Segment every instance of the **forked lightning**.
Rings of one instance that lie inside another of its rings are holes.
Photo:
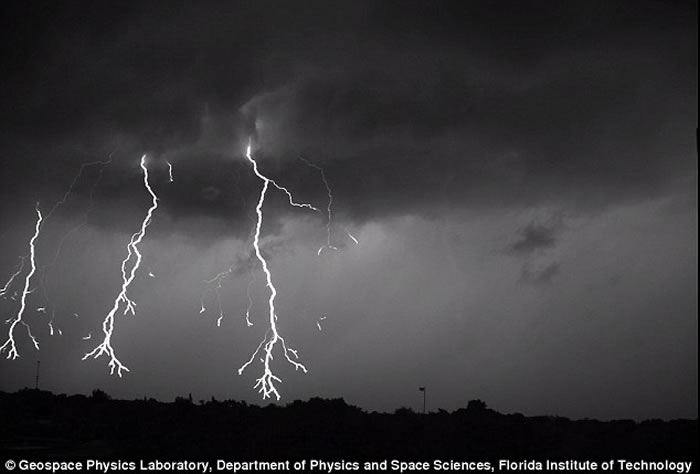
[[[104,319],[102,327],[104,335],[103,341],[94,349],[84,355],[83,360],[89,357],[97,358],[102,355],[107,355],[109,359],[109,365],[111,375],[116,371],[118,376],[122,377],[122,371],[130,371],[117,357],[111,343],[114,327],[115,314],[123,304],[124,308],[123,314],[130,312],[134,314],[135,303],[127,296],[128,289],[135,277],[141,262],[142,256],[138,248],[145,235],[147,228],[151,221],[153,213],[158,208],[158,198],[150,186],[148,170],[146,166],[146,155],[142,155],[140,166],[143,171],[143,177],[144,185],[152,199],[152,203],[143,221],[140,229],[133,234],[127,248],[127,256],[121,263],[122,283],[121,289],[114,302],[112,308]],[[135,260],[129,270],[127,270],[128,263],[132,260],[132,256],[135,256]]]
[[[36,349],[39,349],[38,342],[32,334],[29,326],[23,319],[23,315],[25,311],[27,303],[27,296],[32,291],[30,288],[32,278],[36,270],[36,240],[38,239],[42,222],[42,215],[37,202],[36,209],[37,219],[34,233],[29,242],[29,246],[30,250],[29,255],[30,269],[26,276],[20,300],[20,307],[18,312],[15,317],[8,320],[10,327],[8,331],[8,338],[4,344],[0,347],[0,353],[7,351],[7,358],[15,359],[20,356],[17,351],[15,337],[15,327],[20,323],[26,327],[28,335]]]
[[[277,317],[275,305],[277,290],[274,285],[267,261],[263,255],[260,246],[260,236],[263,219],[263,207],[267,191],[270,185],[286,193],[292,206],[318,210],[310,204],[302,204],[295,202],[289,191],[261,173],[255,160],[252,156],[250,140],[246,150],[246,157],[253,167],[253,171],[263,184],[256,208],[257,220],[255,227],[253,242],[255,254],[261,265],[266,278],[266,285],[270,292],[268,300],[268,313],[269,327],[262,340],[248,361],[238,369],[239,376],[252,363],[260,351],[264,352],[262,359],[263,367],[263,373],[254,386],[261,393],[264,399],[274,395],[279,401],[280,395],[275,384],[282,380],[273,373],[271,366],[275,346],[279,341],[284,356],[288,362],[298,370],[307,371],[306,367],[298,361],[298,356],[296,351],[287,345],[284,339],[279,333],[277,325]]]

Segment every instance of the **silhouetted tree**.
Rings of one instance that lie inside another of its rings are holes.
[[[478,399],[468,401],[467,410],[468,412],[477,413],[482,413],[488,411],[487,405],[483,400]]]
[[[91,400],[98,402],[106,402],[111,400],[111,398],[107,393],[100,389],[94,389],[91,394]]]
[[[174,405],[179,409],[184,411],[188,411],[192,409],[194,405],[189,398],[181,397],[182,396],[177,396],[174,401]]]
[[[451,413],[441,409],[427,416],[420,416],[410,408],[401,407],[392,414],[363,411],[341,399],[314,399],[292,402],[285,406],[271,404],[263,407],[234,401],[194,404],[189,396],[176,398],[174,403],[113,400],[103,391],[95,390],[90,398],[83,396],[55,396],[49,392],[26,390],[11,394],[0,392],[0,451],[7,447],[22,447],[28,455],[40,454],[29,447],[39,437],[57,441],[54,453],[68,455],[76,450],[93,449],[98,453],[147,457],[160,456],[216,456],[235,448],[235,454],[242,457],[319,456],[417,457],[498,456],[568,456],[581,458],[617,456],[655,458],[693,458],[698,439],[697,420],[651,421],[640,423],[630,420],[607,421],[577,420],[548,416],[527,417],[520,414],[503,415],[491,409],[481,400],[472,400],[466,406]],[[85,445],[89,440],[100,440],[94,445]],[[264,443],[250,441],[264,438]]]

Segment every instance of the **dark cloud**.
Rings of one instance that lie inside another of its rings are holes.
[[[43,176],[30,192],[35,196],[61,186],[79,163],[121,147],[121,164],[146,152],[180,157],[181,171],[195,189],[177,187],[183,212],[237,214],[232,198],[212,207],[198,204],[202,188],[224,188],[221,162],[200,159],[203,152],[231,162],[242,152],[242,137],[254,132],[260,149],[283,176],[300,174],[296,157],[303,155],[323,164],[347,212],[359,220],[393,213],[428,213],[434,203],[471,207],[525,205],[562,200],[582,209],[666,191],[676,177],[692,171],[697,97],[697,40],[691,4],[644,2],[615,7],[595,1],[587,5],[535,7],[512,3],[496,16],[489,4],[448,4],[430,9],[421,5],[347,4],[340,8],[311,3],[300,6],[241,2],[235,4],[177,3],[99,7],[12,7],[6,18],[23,19],[33,14],[30,26],[40,32],[34,40],[23,40],[24,52],[13,56],[13,67],[2,83],[9,99],[2,105],[3,153],[9,165],[7,176]],[[309,176],[298,184],[313,193],[318,184]],[[6,183],[5,192],[29,191],[20,183]],[[16,27],[7,32],[8,42],[24,33]]]
[[[552,254],[558,245],[560,237],[566,227],[563,214],[559,212],[554,214],[544,221],[533,220],[519,231],[517,239],[506,248],[506,254],[517,257],[521,262],[521,271],[520,282],[525,284],[548,285],[561,271],[561,264],[553,258]]]
[[[550,284],[555,277],[560,273],[560,264],[555,262],[540,268],[534,268],[529,264],[525,264],[522,269],[521,278],[521,282],[529,284]]]
[[[542,250],[551,249],[556,245],[558,233],[561,231],[562,223],[558,222],[550,225],[532,222],[521,230],[518,240],[509,246],[508,251],[513,254],[521,256],[528,256],[537,251]]]

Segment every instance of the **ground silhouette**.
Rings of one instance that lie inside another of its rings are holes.
[[[698,442],[698,420],[646,421],[619,420],[603,422],[589,419],[575,420],[554,416],[527,417],[520,414],[502,414],[490,409],[482,400],[473,400],[465,407],[452,412],[442,411],[423,415],[406,408],[397,409],[393,414],[366,412],[339,399],[313,398],[307,401],[295,401],[283,406],[271,405],[262,407],[231,400],[194,403],[190,397],[179,397],[171,404],[150,399],[134,400],[114,400],[98,389],[90,395],[56,395],[46,391],[25,389],[14,393],[0,392],[0,450],[9,456],[20,453],[25,457],[88,456],[170,457],[225,456],[232,458],[280,459],[305,457],[359,459],[479,458],[484,457],[521,459],[537,457],[562,458],[628,458],[693,460]]]

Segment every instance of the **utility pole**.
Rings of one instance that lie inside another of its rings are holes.
[[[38,390],[39,388],[39,378],[40,364],[40,360],[37,360],[36,372],[35,381],[35,390]]]
[[[425,386],[421,387],[419,387],[419,392],[420,390],[423,394],[423,414],[426,414],[426,396],[427,390]]]

